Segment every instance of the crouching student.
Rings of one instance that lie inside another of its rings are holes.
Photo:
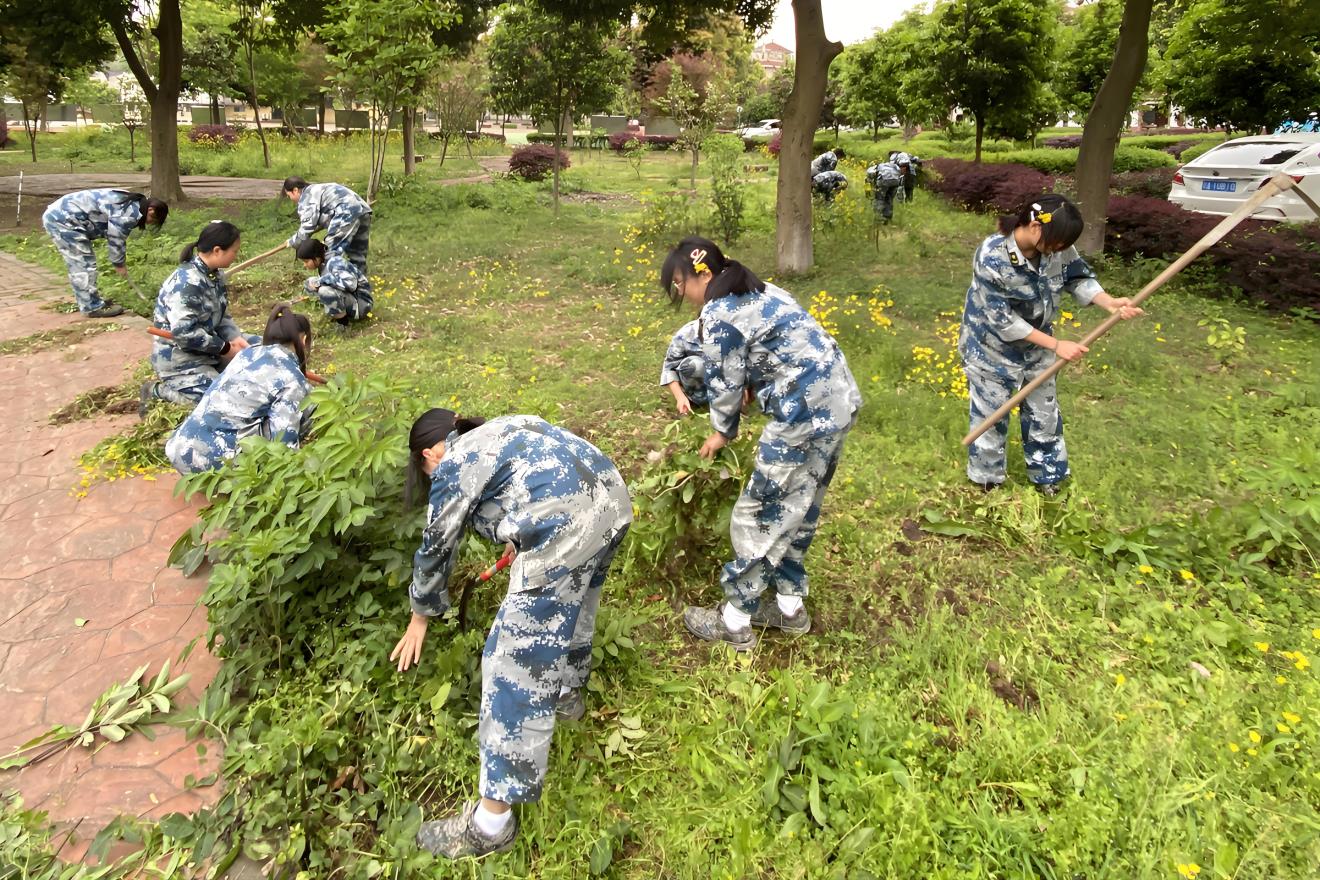
[[[126,277],[126,242],[133,230],[150,226],[159,230],[169,214],[166,202],[137,193],[111,189],[94,189],[70,193],[49,205],[42,217],[43,226],[66,263],[70,283],[80,312],[92,318],[116,317],[124,312],[123,307],[100,297],[97,287],[97,267],[92,241],[98,238],[106,238],[109,259],[116,272]]]
[[[166,443],[166,456],[182,475],[220,467],[239,452],[239,444],[245,437],[259,436],[297,448],[310,429],[310,412],[302,407],[311,387],[304,373],[313,335],[308,317],[294,312],[291,305],[283,302],[273,308],[260,344],[242,348]]]
[[[661,270],[661,284],[671,297],[698,307],[713,430],[699,451],[707,459],[737,436],[745,388],[750,390],[770,419],[759,440],[754,472],[734,508],[729,532],[735,558],[724,566],[721,578],[725,601],[714,607],[687,607],[682,618],[689,631],[700,639],[725,642],[738,650],[750,650],[758,642],[752,627],[773,628],[793,635],[809,632],[811,621],[802,599],[809,593],[804,559],[815,535],[824,495],[837,467],[845,440],[861,405],[860,391],[836,342],[787,292],[761,281],[739,262],[727,259],[712,241],[690,236],[668,255]],[[767,590],[776,596],[774,604],[762,600]]]
[[[540,800],[556,718],[580,719],[585,713],[583,690],[590,672],[593,634],[601,589],[612,560],[632,520],[631,501],[622,476],[610,460],[590,443],[535,416],[515,415],[492,419],[460,418],[447,409],[431,409],[418,418],[410,432],[409,498],[423,477],[429,477],[428,523],[415,558],[410,593],[412,620],[390,656],[401,672],[418,662],[430,620],[451,608],[448,584],[461,536],[469,526],[491,541],[507,543],[506,556],[516,555],[509,573],[509,587],[487,639],[483,655],[479,739],[481,797],[445,819],[423,823],[417,842],[433,853],[453,858],[506,851],[518,835],[510,805]]]
[[[366,317],[373,307],[370,281],[360,267],[338,252],[328,251],[323,243],[315,239],[307,239],[297,246],[296,254],[307,269],[320,273],[305,280],[304,288],[320,301],[330,319],[344,326]]]
[[[903,186],[907,169],[892,159],[882,163],[876,163],[866,168],[866,182],[872,200],[875,217],[878,222],[885,224],[892,222],[895,198]]]
[[[194,404],[200,400],[230,358],[259,339],[242,334],[228,311],[227,284],[223,271],[237,259],[240,243],[239,229],[230,222],[215,220],[205,226],[194,243],[186,246],[180,257],[180,265],[161,286],[153,315],[153,327],[170,332],[172,339],[155,338],[150,362],[158,378],[142,385],[139,415],[144,415],[148,400],[155,398],[182,404]]]
[[[967,292],[958,345],[968,382],[971,426],[976,427],[1058,358],[1075,362],[1089,350],[1085,346],[1053,336],[1053,323],[1059,314],[1062,295],[1069,292],[1080,305],[1094,304],[1126,320],[1145,313],[1126,298],[1114,298],[1104,293],[1091,268],[1073,246],[1084,228],[1079,209],[1064,196],[1043,195],[999,221],[999,232],[985,239],[974,256],[972,281]],[[1053,496],[1070,472],[1054,378],[1047,380],[1021,403],[1019,413],[1028,478],[1042,493]],[[1009,418],[1005,417],[968,447],[967,478],[989,492],[1006,479],[1006,447]]]
[[[674,335],[664,357],[660,377],[660,385],[668,389],[675,401],[678,415],[690,415],[694,408],[705,408],[709,403],[705,381],[705,364],[700,341],[699,321],[693,320],[683,325]]]
[[[821,197],[825,202],[832,202],[835,196],[847,188],[848,182],[846,175],[842,172],[835,170],[830,170],[814,175],[812,184],[813,192]]]

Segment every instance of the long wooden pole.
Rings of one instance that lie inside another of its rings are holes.
[[[170,331],[155,327],[149,327],[146,332],[150,335],[168,341],[173,341],[173,336]],[[317,384],[326,384],[326,380],[321,376],[310,371],[304,370],[305,377],[310,381]]]
[[[1215,244],[1253,213],[1267,200],[1277,194],[1297,186],[1289,175],[1276,173],[1250,198],[1211,230],[1132,298],[1130,305],[1138,305],[1179,273],[1206,250]],[[1053,363],[963,438],[962,445],[967,447],[1006,416],[1031,393],[1061,370],[1069,362],[1057,357]],[[1117,311],[1080,340],[1081,345],[1088,347],[1121,320]]]
[[[238,272],[248,267],[266,259],[278,253],[288,247],[287,242],[281,244],[276,247],[242,262],[226,272],[226,277],[231,277]]]

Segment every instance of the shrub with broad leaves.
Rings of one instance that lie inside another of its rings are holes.
[[[567,154],[545,144],[531,144],[527,146],[516,148],[510,158],[510,173],[525,180],[538,181],[553,173],[557,161],[561,171],[570,167],[570,160]]]

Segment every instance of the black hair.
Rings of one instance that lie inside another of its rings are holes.
[[[282,186],[282,193],[286,194],[295,189],[302,190],[308,186],[308,182],[300,176],[290,176],[285,179]]]
[[[135,203],[140,207],[140,217],[137,225],[137,229],[143,229],[148,224],[148,209],[155,209],[155,222],[153,226],[158,229],[163,225],[168,214],[168,204],[162,200],[148,197],[141,193],[116,190],[114,191],[121,195],[120,204]]]
[[[312,338],[311,324],[307,316],[293,311],[292,304],[288,302],[280,302],[273,307],[261,340],[264,345],[283,344],[293,345],[301,369],[306,370],[308,352]]]
[[[1054,194],[1043,194],[1023,204],[1016,213],[1001,216],[998,221],[998,229],[1005,236],[1018,227],[1024,227],[1035,221],[1041,222],[1042,234],[1042,244],[1065,248],[1074,244],[1080,236],[1085,225],[1078,207],[1065,196]]]
[[[836,146],[832,148],[832,152],[835,154],[836,158],[844,158],[846,155],[845,148],[841,146]]]
[[[298,259],[305,260],[309,259],[324,260],[326,253],[326,246],[320,240],[313,238],[308,238],[298,245],[295,252]]]
[[[660,280],[661,287],[676,305],[681,299],[673,286],[679,277],[686,279],[700,273],[694,268],[697,263],[703,263],[713,276],[704,294],[706,302],[731,294],[764,290],[764,284],[756,275],[736,260],[728,259],[714,242],[699,236],[688,236],[672,249],[662,265]]]
[[[181,253],[179,260],[181,263],[191,261],[198,252],[207,253],[216,248],[227,249],[240,239],[240,232],[237,226],[227,221],[219,220],[214,220],[204,226],[195,242],[186,246]]]
[[[418,498],[421,486],[425,484],[427,476],[423,468],[423,451],[446,439],[455,430],[460,436],[484,424],[486,420],[480,417],[462,417],[451,410],[440,408],[432,408],[423,413],[414,423],[409,433],[409,457],[404,497],[405,507],[412,507]]]

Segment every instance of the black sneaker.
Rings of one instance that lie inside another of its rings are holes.
[[[985,493],[991,493],[1000,487],[1003,483],[989,482],[973,482],[974,485],[978,487]]]
[[[809,614],[803,606],[795,615],[785,615],[779,607],[777,601],[769,600],[763,598],[757,611],[751,615],[751,625],[760,628],[773,628],[792,635],[802,635],[808,633],[811,628],[811,620]]]
[[[735,631],[728,628],[724,621],[722,612],[723,604],[710,608],[688,606],[683,613],[684,624],[693,635],[703,640],[721,642],[729,645],[738,651],[750,651],[757,645],[757,636],[750,626],[743,630]]]
[[[517,837],[518,823],[516,815],[512,816],[503,830],[496,837],[488,837],[473,824],[473,816],[481,801],[474,801],[464,804],[456,814],[440,820],[423,823],[416,838],[419,845],[435,855],[455,859],[466,857],[478,857],[506,851],[511,848]]]
[[[566,694],[562,694],[557,698],[555,713],[557,718],[562,720],[579,721],[585,716],[585,701],[581,688],[574,688]]]
[[[123,307],[109,301],[105,301],[101,307],[84,313],[88,318],[109,318],[121,315],[126,311]]]

